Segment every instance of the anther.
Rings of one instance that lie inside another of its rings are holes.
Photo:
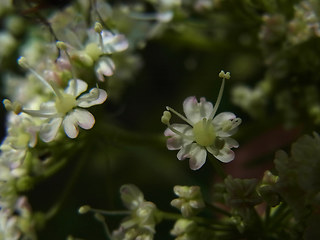
[[[219,72],[219,77],[225,79],[230,79],[231,75],[230,76],[230,72],[225,73],[222,69],[220,73]]]
[[[62,49],[60,50],[66,51],[67,49],[67,45],[62,41],[57,41],[56,44],[57,48]]]
[[[18,115],[19,114],[21,113],[23,109],[21,103],[17,102],[13,102],[13,103],[9,100],[8,99],[4,99],[3,101],[4,107],[5,107],[7,111],[11,111]]]
[[[169,111],[164,111],[162,116],[161,118],[161,122],[167,125],[168,125],[170,124],[171,114]]]
[[[85,214],[91,210],[91,207],[88,205],[83,205],[85,206],[81,206],[78,211],[80,215],[81,214]]]
[[[95,32],[99,33],[100,34],[102,32],[103,28],[104,27],[100,24],[102,23],[96,22],[94,28]]]
[[[23,68],[28,69],[29,67],[29,66],[25,57],[22,56],[18,58],[18,64]]]
[[[13,111],[13,109],[12,102],[8,99],[4,99],[3,102],[4,106],[7,111]]]

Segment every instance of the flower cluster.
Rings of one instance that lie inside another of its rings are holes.
[[[125,206],[129,209],[131,213],[129,217],[123,220],[118,230],[113,231],[113,239],[117,240],[124,239],[131,240],[135,239],[152,240],[155,232],[155,227],[157,220],[155,214],[156,210],[156,206],[151,202],[145,201],[143,194],[135,185],[124,185],[120,188],[121,198]]]
[[[179,198],[175,199],[171,201],[171,205],[177,208],[181,211],[183,217],[190,217],[196,214],[197,212],[205,207],[205,204],[202,198],[202,197],[199,186],[175,186],[174,188],[174,192]]]
[[[192,170],[196,170],[202,167],[206,160],[207,155],[207,151],[213,155],[219,160],[226,163],[232,161],[234,158],[234,153],[230,148],[235,148],[239,145],[236,140],[230,138],[236,131],[241,122],[241,119],[236,117],[232,112],[224,112],[215,116],[217,110],[220,103],[224,87],[225,79],[230,79],[230,73],[224,73],[222,70],[219,76],[223,78],[217,102],[214,106],[204,98],[201,98],[199,103],[195,97],[188,97],[183,103],[183,109],[186,117],[183,116],[170,107],[167,108],[162,117],[162,122],[168,126],[164,134],[169,137],[167,143],[168,150],[179,150],[177,157],[180,160],[190,158],[190,167]],[[175,114],[188,124],[170,124],[171,112]]]

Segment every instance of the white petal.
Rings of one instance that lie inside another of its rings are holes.
[[[235,155],[233,151],[230,148],[226,147],[222,149],[221,149],[217,155],[214,155],[216,158],[222,162],[226,163],[230,162],[234,159]]]
[[[237,129],[241,122],[241,119],[237,118],[236,119],[236,115],[230,112],[222,112],[215,117],[212,122],[214,124],[216,131],[217,136],[224,137],[228,137],[236,133]]]
[[[182,136],[178,135],[170,130],[171,129],[167,128],[164,133],[165,136],[169,136],[171,137],[167,139],[167,148],[170,150],[177,150],[181,148],[183,146],[192,142],[193,141],[187,138],[183,138]],[[183,124],[172,124],[171,126],[178,131],[184,134],[185,135],[192,137],[193,136],[192,129],[189,125]]]
[[[213,106],[212,103],[206,101],[205,98],[201,98],[199,103],[196,98],[196,97],[193,96],[191,97],[186,98],[183,104],[183,109],[186,116],[194,124],[200,121],[201,119],[205,118],[209,119],[210,116],[213,110]]]
[[[96,75],[99,80],[103,82],[104,80],[104,76],[112,76],[114,72],[115,68],[115,65],[111,58],[107,57],[101,57],[97,63],[95,69]]]
[[[172,20],[173,16],[174,15],[172,11],[166,11],[168,12],[164,12],[158,13],[156,17],[158,21],[165,23],[170,22]]]
[[[39,134],[41,139],[45,142],[49,142],[53,140],[56,136],[62,121],[62,118],[53,118],[55,119],[51,119],[49,123],[43,124],[41,127],[40,132]]]
[[[201,168],[206,161],[207,153],[206,149],[202,147],[201,147],[197,144],[193,143],[191,148],[190,155],[189,165],[192,170],[197,170]]]
[[[235,139],[227,137],[228,138],[224,138],[225,142],[226,145],[230,148],[238,148],[239,146],[239,144]]]
[[[29,145],[31,147],[35,147],[35,146],[37,143],[37,131],[39,130],[38,127],[32,126],[28,128],[27,127],[27,132],[28,132],[30,136]]]
[[[95,122],[94,116],[88,111],[87,110],[79,109],[75,109],[73,113],[74,116],[77,121],[76,123],[82,128],[85,129],[91,129],[93,126]]]
[[[183,160],[190,157],[190,152],[192,144],[190,144],[188,145],[182,146],[182,147],[178,153],[177,152],[177,156],[178,160]]]
[[[76,97],[78,96],[85,91],[86,91],[88,86],[86,82],[80,79],[72,79],[68,81],[68,86],[65,90],[65,93],[70,94]]]
[[[213,123],[218,125],[222,123],[221,122],[229,121],[230,120],[236,118],[235,114],[231,112],[223,112],[221,113],[220,113],[214,117],[213,122]]]
[[[125,50],[128,48],[129,44],[127,40],[123,34],[114,34],[109,31],[102,31],[102,35],[104,47],[104,53],[106,53],[110,54],[116,52],[120,52]]]
[[[95,105],[102,104],[107,98],[107,94],[105,90],[97,88],[92,88],[89,93],[83,95],[78,98],[77,101],[79,107],[83,107],[87,108],[92,106]]]
[[[66,134],[69,138],[76,138],[78,135],[79,131],[77,125],[77,120],[74,115],[74,111],[70,113],[65,117],[63,123],[64,130]]]

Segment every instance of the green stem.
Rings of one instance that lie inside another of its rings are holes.
[[[222,166],[220,161],[215,158],[215,157],[210,154],[209,153],[208,157],[210,160],[216,173],[223,179],[224,179],[228,176],[227,175],[224,170]]]
[[[229,212],[225,210],[210,203],[206,202],[205,205],[206,203],[206,207],[207,207],[212,210],[212,211],[217,212],[219,213],[227,216],[230,217],[232,216]]]
[[[107,239],[111,240],[112,239],[110,231],[108,226],[106,222],[104,217],[98,213],[96,213],[95,216],[96,220],[97,220],[102,223],[102,224],[104,228]]]
[[[270,210],[271,210],[269,205],[267,205],[266,208],[265,212],[265,216],[264,223],[265,221],[265,226],[268,226],[270,218]]]
[[[282,203],[271,216],[269,221],[270,223],[268,227],[270,229],[272,229],[280,224],[288,215],[291,211],[290,210],[285,203]]]
[[[41,179],[45,179],[52,176],[60,170],[67,164],[68,160],[68,158],[64,158],[62,159],[53,165],[49,167],[46,171],[41,174],[37,180]]]
[[[96,126],[95,131],[96,137],[98,136],[106,140],[106,142],[118,143],[132,145],[151,145],[159,147],[165,146],[166,142],[166,137],[162,134],[154,134],[138,133],[126,130],[118,127],[109,123],[105,124],[100,124]]]
[[[231,231],[232,229],[228,226],[223,224],[219,224],[217,223],[213,224],[211,219],[207,219],[200,217],[198,217],[194,216],[196,217],[192,217],[186,218],[193,221],[201,225],[204,225],[208,227],[212,230],[221,231]],[[157,214],[159,218],[159,219],[163,219],[176,221],[180,219],[185,218],[179,214],[161,211],[158,211]]]
[[[75,169],[74,170],[72,175],[63,191],[56,204],[47,212],[46,217],[47,220],[51,219],[52,217],[56,215],[56,214],[60,209],[64,203],[70,191],[77,179],[82,169],[85,164],[87,156],[87,154],[84,154],[78,161]]]
[[[99,213],[103,215],[115,216],[122,215],[128,215],[132,212],[128,211],[109,211],[98,209],[94,209],[92,208],[89,210],[95,213]]]

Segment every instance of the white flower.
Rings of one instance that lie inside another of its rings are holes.
[[[112,54],[112,53],[125,51],[129,46],[128,40],[126,38],[123,34],[113,33],[107,30],[103,30],[102,32],[101,30],[102,44],[102,52],[105,54]]]
[[[37,134],[38,128],[32,120],[32,118],[27,115],[22,116],[24,117],[19,117],[14,114],[10,114],[7,122],[8,126],[8,131],[7,129],[8,134],[3,143],[1,144],[7,144],[11,146],[12,148],[17,149],[26,149],[27,147],[31,147],[31,148],[35,146],[37,142]]]
[[[110,57],[104,56],[105,57],[101,57],[96,64],[95,69],[96,75],[99,81],[104,81],[104,76],[112,76],[114,72],[115,68],[115,64],[114,63]]]
[[[232,161],[234,158],[234,153],[231,149],[239,146],[238,142],[230,137],[237,131],[237,128],[241,122],[241,118],[236,118],[235,114],[228,112],[224,112],[214,116],[221,100],[225,79],[231,78],[229,73],[221,72],[219,76],[223,78],[217,102],[213,108],[212,103],[206,101],[205,98],[201,98],[199,103],[194,96],[186,98],[183,104],[183,108],[186,118],[168,106],[166,110],[168,110],[174,113],[188,123],[186,124],[170,124],[171,112],[165,111],[161,121],[169,126],[165,131],[164,134],[169,137],[167,141],[167,146],[169,150],[179,150],[177,157],[180,161],[190,157],[190,168],[193,170],[197,170],[205,163],[207,155],[207,151],[210,153],[222,162],[226,163]]]
[[[87,83],[79,79],[73,79],[69,80],[67,88],[64,90],[60,88],[53,82],[46,80],[27,64],[26,60],[22,56],[18,61],[21,66],[29,69],[42,83],[54,93],[55,97],[55,101],[52,101],[41,104],[39,110],[24,109],[21,104],[15,103],[12,104],[9,100],[4,100],[4,104],[8,110],[11,110],[17,114],[22,112],[32,116],[47,119],[40,127],[40,138],[45,142],[50,142],[55,138],[61,125],[63,125],[66,135],[71,138],[76,138],[79,132],[78,126],[84,129],[91,129],[95,122],[94,116],[88,111],[84,109],[95,105],[101,104],[107,99],[107,92],[98,88],[92,88],[89,93],[83,94],[82,93],[87,90]]]
[[[112,239],[116,240],[131,239],[137,239],[152,240],[155,233],[156,217],[156,205],[151,202],[144,200],[143,194],[138,187],[132,184],[123,185],[120,189],[121,198],[125,206],[130,210],[131,214],[126,218],[122,222],[119,228],[112,233]]]
[[[94,116],[88,111],[84,109],[95,105],[101,104],[107,99],[107,92],[98,88],[92,88],[89,93],[84,94],[79,97],[79,95],[87,90],[87,83],[79,79],[72,79],[64,92],[59,95],[54,103],[50,102],[42,105],[40,112],[49,117],[50,121],[42,126],[40,130],[40,137],[43,141],[48,142],[53,141],[62,123],[66,135],[71,138],[76,138],[79,132],[78,126],[84,129],[91,129],[95,122]]]
[[[20,238],[21,234],[17,226],[18,218],[18,217],[12,215],[8,209],[2,209],[4,208],[0,209],[0,239],[13,240],[17,240]]]

